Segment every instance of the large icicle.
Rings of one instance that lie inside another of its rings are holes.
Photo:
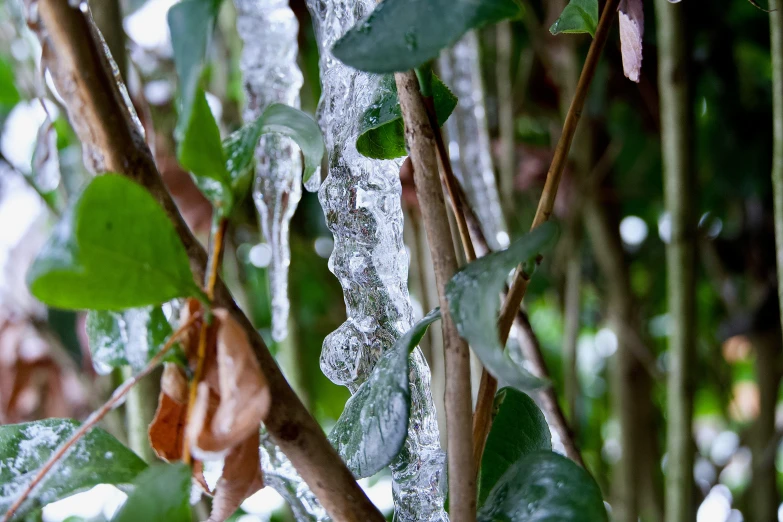
[[[371,160],[360,155],[355,148],[359,119],[374,98],[380,86],[380,77],[355,71],[337,61],[329,52],[335,41],[374,8],[376,0],[307,0],[321,54],[322,97],[319,106],[319,122],[326,139],[329,158],[329,173],[320,190],[319,197],[335,242],[329,266],[343,287],[348,320],[325,339],[321,359],[322,370],[332,381],[345,385],[353,392],[366,379],[382,352],[412,325],[412,311],[407,288],[408,259],[402,240],[402,214],[400,202],[399,162]],[[412,356],[411,373],[412,408],[408,438],[401,454],[392,465],[393,493],[397,521],[444,521],[448,518],[443,509],[442,485],[445,458],[440,446],[435,411],[429,386],[430,374],[421,352],[417,349]]]
[[[270,103],[278,102],[297,107],[303,78],[296,61],[298,48],[297,43],[298,23],[286,0],[235,0],[237,15],[237,30],[244,43],[240,64],[243,74],[247,105],[244,117],[246,121],[255,120]],[[301,177],[302,167],[299,149],[291,139],[275,134],[263,135],[256,150],[257,160],[253,196],[260,218],[261,228],[273,255],[268,266],[272,311],[272,336],[275,341],[282,341],[287,335],[287,324],[290,305],[288,297],[288,268],[290,264],[289,224],[301,196]]]
[[[441,77],[459,99],[457,107],[445,124],[449,142],[449,151],[455,175],[463,186],[472,208],[476,213],[490,247],[494,249],[505,248],[509,242],[497,188],[492,161],[489,136],[487,127],[484,94],[480,67],[478,42],[475,32],[469,32],[449,50],[442,52],[439,62]]]

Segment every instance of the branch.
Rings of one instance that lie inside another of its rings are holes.
[[[476,475],[473,464],[473,444],[469,428],[472,415],[469,350],[465,341],[461,339],[451,318],[445,294],[445,286],[458,269],[439,175],[435,134],[429,120],[423,97],[415,73],[409,72],[395,74],[400,104],[404,121],[406,138],[413,166],[416,191],[421,210],[432,255],[440,304],[443,315],[442,325],[444,342],[446,378],[446,400],[450,509],[451,520],[456,522],[475,521],[476,513]]]
[[[569,458],[584,467],[583,459],[574,439],[574,435],[559,404],[555,390],[551,385],[537,391],[541,408],[562,442]],[[489,404],[477,403],[473,426],[474,454],[474,461],[478,470],[491,423],[491,413],[495,393],[489,394],[487,386],[497,386],[497,381],[484,370],[482,375],[478,401],[492,399]],[[531,325],[527,314],[520,309],[517,313],[514,323],[519,333],[523,336],[520,340],[520,347],[526,360],[531,364],[533,373],[544,380],[552,380],[543,357],[540,343]],[[467,204],[466,196],[461,190],[459,196],[465,201],[466,220],[477,249],[478,256],[482,257],[491,251],[476,216]],[[479,414],[487,416],[479,418]],[[484,429],[488,432],[480,431]]]
[[[584,105],[590,84],[594,76],[600,56],[609,34],[620,0],[607,0],[582,70],[574,97],[569,109],[564,123],[564,127],[557,145],[531,229],[535,228],[548,220],[552,213],[557,192],[573,139]],[[530,275],[526,273],[523,266],[518,265],[512,284],[502,306],[498,323],[500,343],[505,346],[529,283]],[[491,426],[491,410],[497,388],[497,380],[484,371],[479,389],[474,426],[474,438],[482,449]],[[477,446],[477,459],[480,460],[480,450]]]
[[[164,209],[173,223],[188,253],[196,280],[204,280],[207,253],[189,230],[162,181],[151,154],[122,97],[119,83],[113,78],[99,37],[88,15],[70,6],[68,0],[41,0],[37,3],[43,30],[38,33],[57,89],[66,101],[70,118],[82,142],[100,154],[100,171],[121,173],[146,187]],[[286,381],[260,335],[237,306],[222,280],[217,280],[215,290],[215,306],[227,308],[247,333],[261,368],[269,384],[273,403],[265,425],[271,436],[333,518],[348,521],[383,520],[382,516],[369,500],[327,439],[319,425],[307,411]]]

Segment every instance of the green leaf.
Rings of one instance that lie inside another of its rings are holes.
[[[604,522],[608,520],[607,514],[599,488],[593,479],[585,470],[566,458],[551,451],[531,453],[514,463],[500,479],[489,495],[477,516],[478,522],[587,522]]]
[[[401,109],[398,100],[396,84],[393,75],[385,75],[378,91],[378,96],[362,116],[360,123],[359,137],[357,141],[357,149],[362,155],[377,159],[393,159],[407,155]],[[443,125],[456,107],[458,99],[437,76],[432,75],[433,99],[439,125]]]
[[[125,503],[112,519],[112,522],[192,522],[189,501],[191,486],[191,469],[183,463],[165,465],[164,464],[152,466],[138,476],[135,482],[135,487]]]
[[[15,84],[15,74],[11,60],[4,56],[0,56],[0,113],[4,113],[11,110],[21,99],[17,88]]]
[[[75,444],[71,451],[47,474],[15,514],[19,518],[47,504],[93,487],[99,484],[129,485],[147,466],[141,459],[112,436],[100,428],[93,428]],[[6,512],[57,448],[79,427],[80,423],[69,419],[48,419],[29,423],[0,426],[0,513]]]
[[[595,36],[599,15],[598,0],[570,0],[569,4],[565,7],[559,18],[554,22],[550,28],[550,32],[554,35],[562,33],[588,33],[593,36]]]
[[[178,133],[182,134],[186,125],[190,120],[190,110],[194,105],[202,77],[202,73],[206,59],[220,4],[220,0],[184,0],[172,6],[168,12],[167,17],[171,38],[176,70],[179,81],[180,95],[182,102],[182,111],[178,125]]]
[[[178,160],[182,167],[192,173],[194,181],[200,190],[224,217],[230,213],[233,204],[233,197],[231,183],[226,167],[226,161],[220,135],[220,130],[208,104],[204,90],[198,87],[195,94],[193,106],[182,138],[178,146]]]
[[[429,325],[441,317],[440,310],[436,308],[419,321],[394,344],[379,360],[369,377],[348,401],[343,412],[329,435],[329,439],[356,478],[369,477],[386,467],[399,453],[406,439],[411,401],[409,383],[409,355],[422,339]]]
[[[510,271],[518,264],[531,259],[553,240],[556,235],[557,227],[551,223],[544,223],[510,245],[508,249],[487,255],[468,264],[453,277],[446,286],[446,294],[452,318],[455,322],[459,333],[468,343],[488,371],[498,379],[520,390],[527,390],[539,387],[544,383],[513,362],[500,344],[496,327],[500,305],[499,297]]]
[[[333,55],[342,62],[360,70],[377,73],[388,73],[410,70],[438,56],[440,50],[450,46],[470,30],[522,15],[520,7],[514,0],[429,0],[425,2],[418,0],[383,0],[366,20],[359,22],[337,41],[332,50]]]
[[[524,456],[533,452],[552,449],[550,431],[542,412],[529,396],[513,388],[504,387],[496,395],[494,405],[493,421],[482,458],[479,479],[478,506],[482,505],[492,489],[512,464]]]
[[[176,131],[178,143],[177,156],[182,167],[192,173],[197,186],[215,207],[221,216],[229,215],[233,206],[233,197],[221,141],[219,127],[209,107],[202,84],[206,59],[221,0],[184,0],[171,7],[168,13],[168,21],[174,54],[174,59],[180,86],[181,109]]]
[[[93,363],[98,373],[107,374],[114,368],[128,365],[136,372],[142,370],[160,349],[172,333],[172,329],[160,306],[127,309],[121,312],[89,310],[86,321],[86,327]],[[177,357],[172,350],[165,358]]]
[[[304,168],[303,181],[307,181],[321,164],[325,151],[324,140],[318,125],[309,115],[298,109],[283,104],[273,103],[266,108],[260,117],[233,133],[223,144],[227,161],[227,171],[235,191],[245,184],[244,179],[252,170],[255,151],[261,135],[268,133],[277,133],[293,139],[301,149],[304,157]]]
[[[158,304],[178,297],[203,295],[191,274],[187,253],[165,212],[145,189],[136,183],[118,175],[108,174],[93,179],[56,226],[51,236],[38,255],[27,274],[27,281],[32,294],[47,305],[68,309],[116,310]]]

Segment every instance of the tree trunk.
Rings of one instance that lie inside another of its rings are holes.
[[[694,509],[692,498],[694,451],[692,431],[693,387],[691,368],[695,345],[695,266],[696,224],[693,206],[697,206],[690,152],[690,111],[688,92],[686,38],[682,4],[672,4],[665,0],[656,0],[661,132],[664,179],[665,206],[671,218],[671,236],[666,252],[667,265],[668,309],[670,320],[667,409],[668,413],[666,488],[666,522],[685,522],[693,519]]]

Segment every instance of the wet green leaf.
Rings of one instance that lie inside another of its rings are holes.
[[[178,143],[177,156],[182,167],[192,173],[195,183],[222,217],[230,214],[234,200],[220,136],[219,128],[207,102],[203,86],[203,76],[211,37],[216,21],[220,0],[184,0],[171,7],[168,13],[168,21],[179,84],[181,106],[176,133]]]
[[[235,191],[244,183],[243,179],[252,171],[256,148],[262,134],[277,133],[293,139],[301,149],[304,159],[303,181],[307,181],[321,164],[325,151],[324,140],[318,125],[309,115],[298,109],[283,104],[275,103],[268,106],[260,117],[233,133],[223,144],[227,161],[227,172]]]
[[[364,71],[379,73],[386,73],[410,70],[436,57],[441,49],[451,46],[467,32],[505,19],[518,17],[521,13],[520,6],[513,0],[429,0],[425,2],[418,0],[383,0],[367,19],[358,23],[336,42],[332,50],[335,57],[346,64]]]
[[[588,33],[594,37],[597,26],[599,14],[598,0],[570,0],[559,17],[550,28],[550,32],[554,35],[562,33]]]
[[[112,522],[191,522],[191,513],[189,499],[191,488],[191,468],[183,463],[154,465],[139,475],[134,483],[135,487],[125,503],[112,519]]]
[[[15,73],[13,68],[12,61],[4,56],[0,56],[0,113],[5,113],[11,110],[21,99],[15,83]]]
[[[550,430],[542,412],[529,396],[513,388],[505,387],[498,391],[495,398],[492,427],[488,436],[481,463],[479,478],[479,487],[478,506],[482,505],[492,489],[509,467],[524,456],[533,452],[552,449]]]
[[[18,520],[26,514],[41,508],[47,504],[93,487],[99,484],[128,485],[148,466],[141,459],[112,436],[100,428],[93,428],[75,444],[74,448],[48,473],[16,513]],[[29,423],[0,426],[0,513],[5,513],[54,452],[79,426],[78,422],[68,419],[48,419]]]
[[[550,451],[530,453],[509,467],[489,494],[477,516],[478,522],[588,522],[606,522],[608,518],[599,487],[587,472],[569,459]]]
[[[119,312],[91,310],[87,315],[86,327],[93,363],[98,373],[107,374],[114,368],[128,365],[136,372],[142,370],[160,349],[172,333],[172,329],[159,305],[140,308],[132,308]],[[176,357],[173,351],[165,357]]]
[[[189,114],[189,120],[178,146],[178,162],[193,175],[194,182],[205,196],[222,215],[226,216],[230,214],[234,201],[231,183],[226,166],[226,162],[218,125],[207,102],[204,91],[198,86],[195,94],[193,107]]]
[[[93,179],[60,221],[28,272],[27,281],[32,294],[47,305],[68,309],[116,310],[158,304],[179,297],[202,295],[190,270],[188,256],[172,224],[163,210],[148,192],[138,184],[118,175],[108,174]]]
[[[393,75],[385,75],[376,99],[365,112],[361,119],[357,149],[362,155],[377,159],[393,159],[407,155],[401,109],[398,101],[396,84]],[[439,125],[443,125],[457,105],[458,99],[440,79],[433,75],[433,100]]]
[[[441,317],[440,310],[436,308],[419,321],[394,344],[379,360],[370,376],[347,402],[344,411],[329,435],[329,439],[356,478],[369,477],[386,467],[399,453],[406,439],[411,400],[409,382],[409,356],[425,334],[429,325]]]
[[[500,344],[496,327],[500,306],[499,297],[510,271],[518,264],[532,259],[556,237],[557,227],[551,223],[545,223],[511,244],[508,249],[490,254],[468,264],[449,281],[446,288],[446,295],[449,302],[450,312],[460,334],[464,338],[489,372],[498,379],[520,390],[527,390],[542,386],[542,382],[514,362]]]

